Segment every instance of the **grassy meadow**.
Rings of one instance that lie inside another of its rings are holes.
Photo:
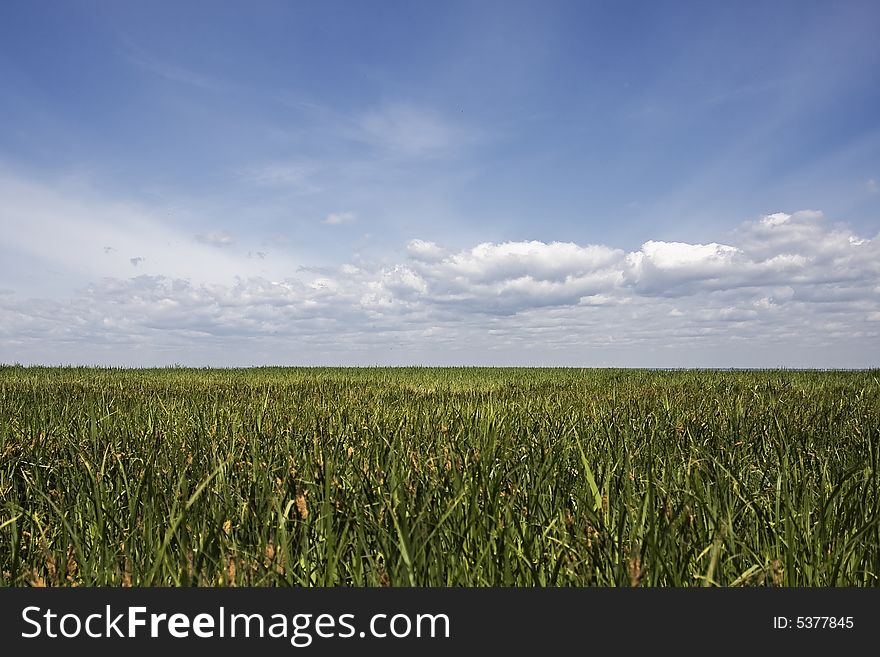
[[[91,369],[0,367],[0,584],[7,586],[339,586],[877,586],[880,582],[880,372],[723,371],[443,368]]]

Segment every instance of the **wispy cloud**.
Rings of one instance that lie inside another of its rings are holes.
[[[249,167],[238,172],[238,176],[242,181],[259,186],[266,187],[282,188],[288,191],[295,191],[301,193],[316,193],[322,191],[323,187],[315,182],[316,178],[320,172],[320,167],[317,162],[311,161],[307,162],[296,161],[292,162],[277,162]]]
[[[191,228],[166,222],[166,212],[145,205],[102,195],[81,181],[36,182],[0,171],[0,235],[0,279],[33,283],[41,280],[35,273],[50,269],[64,274],[56,286],[70,286],[107,277],[124,279],[129,276],[133,265],[146,273],[202,281],[226,281],[231,275],[277,277],[282,273],[267,261],[247,259],[246,250],[238,251],[230,236],[221,231],[208,231],[193,240]],[[12,258],[26,258],[30,267],[24,276]]]
[[[282,99],[282,103],[298,114],[303,125],[307,125],[308,129],[299,128],[295,133],[297,142],[310,143],[326,151],[336,151],[351,143],[368,147],[367,159],[386,158],[405,160],[432,159],[460,155],[463,148],[478,144],[485,135],[485,127],[479,129],[433,106],[399,99],[372,106],[363,106],[346,112],[314,102],[306,102],[296,99]],[[311,173],[297,164],[290,165],[278,164],[277,177],[298,179],[302,173]],[[265,168],[269,179],[275,178],[272,165]],[[364,153],[349,153],[344,156],[366,157]]]
[[[382,151],[398,156],[409,158],[423,158],[451,154],[470,139],[470,135],[461,127],[450,121],[434,110],[405,103],[393,103],[366,112],[355,119],[356,130],[351,134],[354,138]]]
[[[208,91],[221,91],[229,89],[229,84],[213,76],[204,74],[188,67],[167,60],[146,49],[129,38],[124,38],[122,42],[124,50],[129,61],[138,67],[168,81],[193,87]]]
[[[322,223],[329,225],[337,225],[350,224],[356,222],[356,215],[351,212],[340,212],[336,213],[331,213],[326,216]]]

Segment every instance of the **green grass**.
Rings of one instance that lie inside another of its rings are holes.
[[[166,585],[673,586],[876,586],[880,581],[880,372],[749,372],[475,368],[158,370],[2,367],[0,371],[0,580],[5,585]]]

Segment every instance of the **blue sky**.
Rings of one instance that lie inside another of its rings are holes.
[[[855,366],[878,363],[880,315],[877,255],[880,222],[880,7],[874,2],[320,2],[15,2],[0,7],[0,192],[5,200],[0,209],[0,361],[231,364],[270,362],[648,365]],[[657,327],[653,335],[635,329],[641,322]]]

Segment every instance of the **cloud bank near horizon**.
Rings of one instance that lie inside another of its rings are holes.
[[[724,240],[704,244],[649,240],[632,252],[605,245],[533,241],[486,242],[458,251],[419,238],[408,242],[397,262],[349,263],[334,267],[289,267],[296,273],[279,278],[228,273],[228,279],[197,280],[159,273],[100,277],[74,295],[58,298],[22,296],[7,287],[0,294],[0,343],[3,362],[161,365],[175,362],[199,365],[312,364],[431,364],[859,367],[880,365],[880,235],[863,237],[830,222],[818,211],[771,214],[743,224]],[[225,235],[210,246],[227,246],[232,240]]]

